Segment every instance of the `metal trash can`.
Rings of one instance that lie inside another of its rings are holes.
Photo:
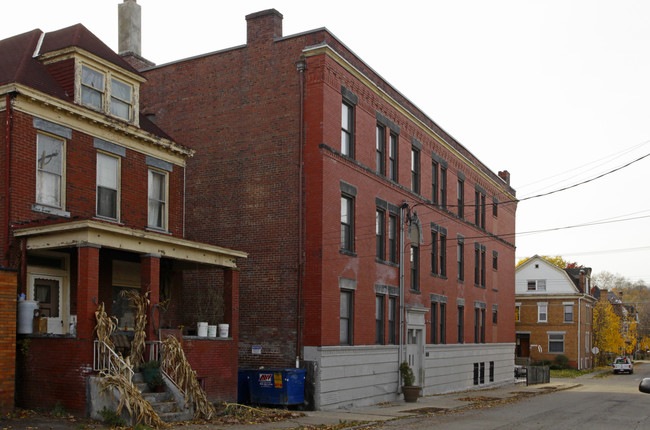
[[[250,402],[254,404],[281,405],[294,405],[304,403],[304,393],[306,369],[271,369],[251,369],[245,371],[247,375]]]

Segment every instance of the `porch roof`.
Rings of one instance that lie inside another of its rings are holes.
[[[93,245],[139,253],[158,254],[164,257],[225,267],[236,268],[236,258],[247,258],[248,253],[187,240],[156,232],[139,230],[94,220],[77,221],[14,229],[14,237],[25,237],[27,250],[38,250],[71,247],[82,245]]]

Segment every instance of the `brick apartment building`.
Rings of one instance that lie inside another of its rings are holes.
[[[0,41],[0,152],[0,269],[0,333],[17,354],[8,353],[3,344],[0,361],[0,408],[10,409],[15,405],[28,408],[52,409],[58,402],[68,412],[83,414],[87,411],[87,376],[95,374],[95,312],[99,303],[105,302],[107,313],[118,318],[119,328],[127,338],[133,335],[133,314],[119,293],[126,290],[150,291],[151,307],[169,299],[167,315],[156,308],[156,324],[148,323],[147,341],[155,341],[161,322],[176,327],[204,298],[193,298],[182,289],[200,277],[206,290],[220,288],[225,303],[222,318],[231,324],[231,337],[218,340],[185,338],[184,346],[189,360],[203,380],[210,400],[231,400],[236,397],[238,328],[237,324],[238,276],[236,260],[246,257],[245,253],[185,239],[185,164],[194,151],[179,144],[140,113],[139,88],[146,79],[80,24],[57,31],[46,33],[35,30]],[[32,311],[38,308],[44,324],[34,329]],[[20,292],[28,299],[18,305],[18,333],[16,341],[16,298]]]
[[[516,356],[536,361],[547,360],[553,361],[560,353],[569,359],[569,366],[580,370],[593,366],[591,351],[593,335],[593,310],[596,300],[590,293],[591,289],[590,282],[591,268],[562,269],[539,256],[534,256],[516,268],[516,311],[515,315],[516,343]]]
[[[142,85],[141,105],[144,113],[179,142],[196,151],[187,171],[187,238],[214,243],[220,241],[250,254],[241,264],[239,358],[241,366],[294,367],[296,362],[308,369],[308,399],[315,408],[325,409],[395,400],[400,391],[398,363],[409,360],[425,395],[513,381],[514,357],[514,242],[516,199],[506,171],[494,173],[325,28],[284,37],[281,14],[273,9],[247,15],[247,44],[153,67],[125,52],[148,81]]]

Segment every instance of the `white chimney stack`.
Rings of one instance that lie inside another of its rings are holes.
[[[141,57],[141,7],[137,4],[136,0],[124,0],[118,7],[118,48],[119,54],[131,53]]]

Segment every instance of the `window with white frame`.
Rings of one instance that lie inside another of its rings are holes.
[[[565,337],[564,332],[548,332],[548,349],[549,353],[564,353],[564,343]]]
[[[539,303],[537,304],[538,308],[538,322],[547,322],[548,320],[548,303]]]
[[[113,77],[110,72],[101,71],[84,64],[81,66],[80,99],[81,104],[110,115],[130,122],[134,121],[135,116],[134,111],[134,86],[126,82]]]
[[[110,108],[111,114],[125,120],[130,121],[132,117],[133,95],[133,90],[132,86],[116,79],[112,77],[111,82],[111,101]]]
[[[37,203],[61,209],[64,207],[64,193],[65,141],[46,134],[37,133],[37,150],[36,159],[37,167],[36,190],[36,199]]]
[[[104,74],[83,64],[82,68],[81,83],[81,102],[85,105],[99,110],[103,110],[105,89],[105,78]]]
[[[563,303],[564,313],[564,322],[572,322],[574,321],[573,310],[573,303]]]
[[[528,280],[527,283],[527,290],[530,291],[546,291],[546,280],[542,279],[543,280]]]
[[[161,171],[149,169],[148,178],[148,226],[154,228],[166,230],[167,226],[167,174]]]
[[[119,216],[119,178],[120,158],[99,152],[97,156],[96,194],[97,216],[118,220]]]

